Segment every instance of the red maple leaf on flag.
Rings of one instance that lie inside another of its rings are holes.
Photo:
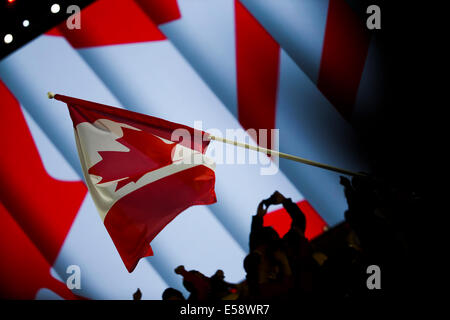
[[[168,165],[172,163],[172,151],[176,144],[174,143],[168,144],[152,134],[142,131],[122,127],[123,136],[116,141],[127,147],[130,151],[99,151],[102,160],[89,169],[87,173],[101,177],[99,184],[101,184],[122,179],[118,183],[115,190],[116,191],[131,182],[136,182],[144,175],[149,172]]]

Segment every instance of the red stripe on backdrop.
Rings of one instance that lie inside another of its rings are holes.
[[[51,266],[42,255],[36,247],[10,215],[0,201],[0,261],[0,299],[34,299],[39,289],[44,288],[49,289],[64,299],[76,299],[80,298],[72,293],[65,284],[52,277],[50,273]]]
[[[308,239],[312,239],[323,233],[326,223],[309,203],[305,200],[296,203],[305,215],[306,220],[306,224],[305,237]],[[290,216],[284,208],[283,208],[267,213],[264,217],[263,225],[272,227],[276,230],[280,237],[283,237],[290,229],[292,220]]]
[[[4,84],[0,80],[0,98],[2,102],[2,108],[0,108],[0,117],[3,123],[0,127],[0,147],[2,154],[0,161],[0,197],[5,207],[45,258],[49,264],[53,265],[72,224],[87,193],[87,189],[81,181],[69,182],[57,180],[48,175],[43,165],[39,154],[25,120],[18,102]]]
[[[129,272],[133,272],[140,258],[153,254],[149,242],[171,221],[184,210],[193,205],[204,205],[216,202],[216,196],[214,191],[215,175],[213,171],[203,165],[199,165],[167,176],[144,186],[118,200],[107,213],[104,223],[119,253]]]
[[[134,0],[148,15],[156,25],[163,24],[181,18],[181,14],[176,0],[163,0],[165,1],[157,0]]]
[[[246,129],[252,128],[257,129],[275,129],[276,103],[278,85],[280,48],[278,44],[272,37],[240,2],[235,0],[236,28],[236,51],[238,98],[238,115],[241,125]],[[326,223],[307,201],[297,203],[305,214],[307,221],[307,228],[305,234],[307,238],[312,238],[322,233]],[[282,237],[289,230],[291,222],[289,215],[283,208],[265,215],[264,222],[265,226],[272,226]],[[267,147],[271,147],[270,141]]]
[[[57,26],[55,27],[54,27],[45,33],[46,35],[51,36],[63,36],[59,30],[59,27]]]
[[[262,26],[240,2],[235,0],[236,30],[236,53],[237,75],[238,117],[242,126],[246,129],[273,129],[275,125],[277,88],[279,69],[279,58],[280,48],[278,44]],[[271,148],[271,143],[269,142],[268,148]]]
[[[155,24],[149,20],[145,14],[133,0],[98,0],[81,11],[81,28],[69,30],[64,22],[59,25],[60,32],[64,35],[74,48],[80,48],[142,42],[165,40],[165,36],[161,33]]]
[[[370,36],[363,22],[344,0],[329,0],[329,6],[319,74],[317,85],[321,91],[345,118],[349,119],[352,113],[368,50],[370,41]]]

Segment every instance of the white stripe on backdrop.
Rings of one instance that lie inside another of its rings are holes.
[[[161,25],[160,29],[204,80],[221,101],[229,108],[233,115],[237,116],[236,66],[235,53],[236,55],[235,38],[234,0],[197,1],[187,0],[181,0],[177,2],[182,18]]]
[[[328,12],[328,0],[283,0],[279,1],[265,0],[239,0],[253,15],[291,57],[297,64],[310,78],[313,82],[317,82],[319,71]]]
[[[240,0],[246,7],[281,46],[289,56],[314,83],[318,83],[320,67],[325,41],[325,31],[330,8],[330,0],[283,0],[279,1],[265,0]],[[370,43],[367,56],[357,91],[357,96],[352,114],[349,119],[354,126],[363,126],[370,117],[374,114],[382,96],[381,80],[381,73],[382,67],[375,35],[371,34]],[[352,10],[352,2],[345,0],[334,0],[335,15],[340,16],[340,26],[344,29],[347,22],[343,19],[360,19],[363,23],[363,18],[358,16]],[[353,42],[354,50],[359,47],[361,39],[352,34],[347,34],[347,39],[333,39],[336,41],[347,40],[343,43]],[[335,38],[345,35],[335,34]],[[337,49],[336,55],[342,54]],[[366,27],[361,23],[361,28]]]

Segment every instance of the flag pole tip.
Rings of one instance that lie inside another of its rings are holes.
[[[53,99],[55,96],[55,94],[51,92],[48,92],[47,95],[49,99]]]

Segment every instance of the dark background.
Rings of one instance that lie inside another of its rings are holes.
[[[31,40],[65,20],[65,19],[71,15],[66,13],[66,8],[70,5],[78,5],[81,9],[95,0],[15,0],[11,3],[7,0],[0,0],[0,60],[10,53],[24,45]],[[6,33],[12,33],[14,37],[13,43],[8,44],[4,43],[3,38]],[[50,9],[53,3],[58,3],[61,8],[59,12],[55,14],[51,13]],[[23,27],[22,23],[25,19],[29,20],[30,24],[28,28]]]

